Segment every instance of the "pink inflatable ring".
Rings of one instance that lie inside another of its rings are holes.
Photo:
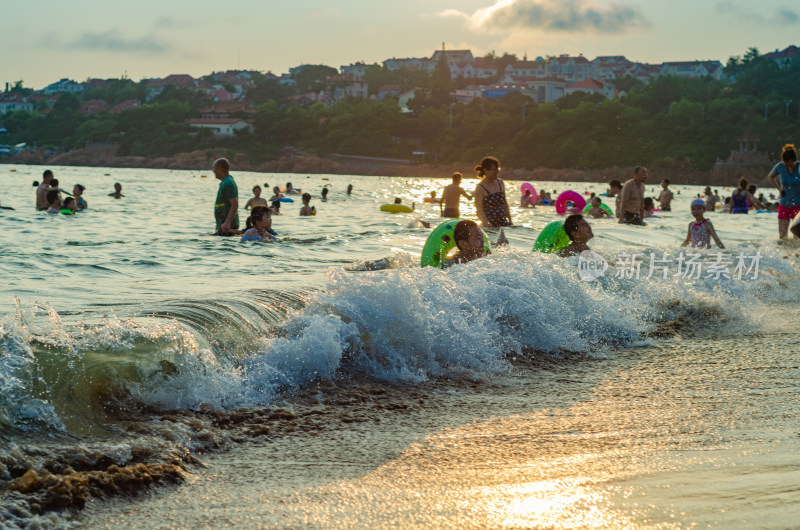
[[[531,194],[531,201],[534,205],[537,201],[538,195],[535,189],[531,183],[526,182],[521,185],[521,194],[524,198],[525,194],[525,190],[529,190]]]
[[[586,201],[581,194],[571,190],[560,193],[555,202],[555,209],[558,214],[562,214],[566,213],[567,206],[567,202],[572,202],[579,212],[586,206]]]

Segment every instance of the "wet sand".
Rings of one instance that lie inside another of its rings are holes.
[[[611,359],[549,362],[535,366],[519,363],[503,382],[415,387],[410,396],[393,395],[405,408],[373,415],[367,402],[343,404],[340,414],[363,419],[316,431],[299,430],[287,436],[259,440],[204,459],[208,468],[194,471],[184,486],[151,492],[142,498],[91,503],[80,521],[88,527],[185,528],[231,526],[282,528],[575,528],[598,527],[680,528],[703,526],[734,528],[786,528],[800,520],[800,443],[796,431],[794,397],[799,369],[795,353],[800,337],[790,330],[738,335],[735,329],[713,332],[696,328],[652,345],[614,352]]]

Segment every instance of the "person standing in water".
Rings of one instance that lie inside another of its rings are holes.
[[[348,196],[352,194],[353,189],[353,185],[352,184],[348,184],[347,189],[347,194]]]
[[[83,191],[85,190],[85,186],[80,184],[76,184],[73,189],[73,195],[76,202],[76,210],[80,211],[84,210],[89,207],[87,202],[82,196]]]
[[[671,211],[671,202],[673,199],[673,194],[669,187],[670,182],[669,179],[663,179],[661,183],[662,188],[663,188],[657,200],[660,204],[660,209],[663,211]]]
[[[792,220],[800,211],[800,171],[798,167],[798,159],[796,150],[793,144],[787,144],[783,148],[780,162],[774,167],[768,176],[769,182],[778,189],[780,195],[778,210],[778,226],[780,239],[786,239],[789,226]],[[794,230],[792,235],[797,238]]]
[[[710,220],[703,217],[706,210],[705,201],[701,198],[697,198],[691,201],[691,213],[695,218],[695,222],[689,222],[687,236],[681,246],[684,247],[690,244],[694,248],[711,248],[711,240],[712,238],[720,249],[725,248],[716,233]]]
[[[220,180],[214,211],[216,223],[216,235],[226,236],[238,234],[239,223],[238,212],[238,189],[233,178],[229,173],[230,165],[229,161],[223,157],[214,162],[212,169],[216,178]]]
[[[49,206],[47,195],[50,190],[50,184],[54,176],[52,171],[48,169],[43,172],[43,179],[41,184],[37,188],[36,204],[37,210],[47,210]]]
[[[475,188],[474,197],[478,217],[484,226],[491,227],[512,226],[513,224],[505,193],[504,182],[499,178],[500,166],[499,160],[494,157],[486,157],[474,168],[481,180]]]
[[[302,198],[303,207],[300,209],[299,216],[311,216],[316,215],[316,211],[314,207],[310,205],[311,195],[308,193],[303,193],[301,198]]]
[[[266,200],[260,196],[262,191],[260,186],[256,185],[253,190],[254,197],[250,198],[247,202],[244,208],[247,210],[259,206],[263,206],[267,208],[268,204]]]
[[[731,200],[732,198],[730,213],[733,214],[747,214],[749,209],[749,205],[752,204],[752,197],[748,191],[749,181],[744,177],[739,178],[738,188],[732,193]]]
[[[619,219],[620,215],[620,203],[622,187],[622,183],[618,180],[615,179],[609,182],[609,188],[607,194],[610,197],[615,197],[615,217]]]
[[[115,191],[108,194],[108,195],[117,199],[124,197],[125,197],[121,192],[122,188],[121,184],[118,182],[114,184],[114,187]]]
[[[639,225],[643,226],[647,223],[643,223],[644,211],[644,184],[647,178],[647,169],[641,166],[637,166],[634,170],[633,178],[629,179],[623,186],[620,194],[618,210],[619,223]]]
[[[440,204],[444,204],[444,208],[442,212],[442,217],[459,218],[459,209],[460,197],[463,196],[469,200],[474,198],[460,186],[463,175],[459,172],[452,173],[452,183],[446,186],[443,191]]]
[[[712,192],[710,187],[708,186],[704,189],[705,203],[705,208],[707,212],[711,212],[715,211],[716,206],[717,198]]]

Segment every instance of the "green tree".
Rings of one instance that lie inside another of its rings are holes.
[[[69,92],[65,92],[60,95],[56,101],[53,106],[54,110],[69,110],[76,111],[80,108],[82,104],[81,99],[77,94]]]
[[[297,90],[301,93],[311,91],[318,92],[324,89],[327,85],[327,78],[338,75],[338,71],[332,67],[324,65],[306,65],[293,75],[297,85]]]

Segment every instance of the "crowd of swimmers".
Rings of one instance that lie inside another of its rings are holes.
[[[717,190],[706,187],[703,198],[699,195],[691,201],[690,212],[695,219],[688,224],[687,235],[681,246],[710,249],[712,241],[721,249],[725,248],[709,219],[704,216],[708,212],[715,212],[719,203],[722,214],[746,214],[752,209],[759,211],[777,211],[779,238],[786,239],[790,226],[794,237],[800,240],[800,166],[795,146],[787,143],[782,150],[781,159],[767,175],[767,180],[777,189],[779,196],[770,195],[771,202],[761,193],[756,197],[757,187],[743,177],[739,180],[737,189],[722,202]],[[459,218],[459,205],[461,197],[475,201],[476,213],[483,227],[496,227],[513,226],[503,181],[499,177],[501,166],[497,157],[486,157],[475,168],[479,181],[472,195],[461,187],[462,174],[458,172],[452,174],[452,183],[445,187],[439,200],[431,193],[431,202],[439,202],[442,206],[442,217]],[[655,216],[656,211],[671,212],[674,197],[668,178],[661,181],[661,190],[657,198],[645,197],[645,184],[647,180],[647,168],[637,165],[631,178],[623,183],[618,180],[611,180],[606,196],[616,198],[614,214],[618,223],[646,226],[644,219]],[[578,254],[589,249],[587,242],[593,238],[593,232],[587,220],[572,205],[564,222],[564,229],[570,241],[569,245],[558,253],[563,256]],[[482,242],[473,231],[479,227],[475,221],[465,220],[457,223],[454,237],[457,248],[455,262],[463,262],[485,255]],[[521,196],[520,206],[524,208],[553,204],[552,196],[542,189],[535,198],[527,188]],[[612,215],[603,207],[602,199],[592,192],[585,215],[593,219]]]
[[[42,182],[34,181],[32,185],[36,188],[36,206],[37,210],[55,214],[73,215],[78,212],[88,209],[88,202],[83,196],[86,187],[81,184],[75,184],[71,193],[60,187],[59,179],[55,179],[53,171],[48,169],[43,172]],[[107,195],[116,198],[123,198],[121,183],[115,183],[113,192]]]
[[[272,187],[273,195],[268,200],[261,197],[262,189],[260,185],[253,186],[253,196],[245,204],[244,209],[250,211],[243,230],[240,227],[238,213],[239,206],[237,186],[230,172],[230,162],[223,157],[213,162],[212,169],[215,176],[220,182],[214,208],[216,224],[215,235],[226,236],[241,236],[243,241],[265,241],[274,239],[278,234],[272,229],[272,215],[281,215],[281,203],[294,202],[289,195],[300,195],[302,205],[299,211],[299,216],[315,216],[317,212],[316,206],[311,205],[312,195],[293,186],[289,181],[283,190],[278,186]],[[321,201],[326,203],[330,185],[325,185],[321,192]],[[347,195],[352,195],[353,187],[351,183],[346,190]],[[269,184],[265,183],[263,187],[269,189]]]
[[[705,217],[706,212],[715,212],[718,203],[722,203],[721,211],[732,214],[745,213],[752,208],[778,211],[780,237],[785,239],[791,219],[800,214],[800,173],[797,162],[797,154],[793,145],[786,145],[782,152],[782,160],[769,172],[768,179],[781,194],[778,203],[770,203],[763,195],[755,196],[757,189],[744,178],[740,179],[737,189],[725,202],[708,186],[704,191],[705,197],[692,200],[690,207],[694,221],[689,223],[685,245],[710,249],[711,241],[724,248],[710,220]],[[243,232],[238,229],[238,192],[229,171],[230,165],[226,159],[219,159],[212,165],[216,177],[221,180],[215,210],[218,235],[241,235],[248,239],[271,239],[276,236],[271,227],[271,216],[280,214],[280,202],[287,195],[302,193],[303,204],[299,215],[316,215],[316,208],[310,205],[311,195],[293,187],[290,182],[282,192],[276,185],[269,202],[262,198],[260,185],[253,188],[254,197],[247,201],[245,209],[252,209]],[[487,156],[474,168],[479,181],[471,194],[461,186],[463,175],[459,172],[452,173],[452,183],[444,187],[440,199],[433,192],[427,201],[440,203],[442,217],[459,218],[461,197],[474,202],[478,220],[483,227],[504,227],[513,225],[504,182],[500,177],[501,165],[497,157]],[[606,197],[615,198],[614,216],[618,223],[645,226],[645,219],[655,216],[657,201],[662,212],[671,212],[674,197],[668,178],[661,181],[661,190],[657,198],[645,197],[645,185],[648,175],[646,167],[636,166],[628,181],[611,180]],[[588,249],[587,242],[594,237],[589,223],[573,204],[564,223],[564,228],[571,244],[560,253],[566,255],[578,253]],[[454,237],[457,248],[457,262],[468,261],[483,254],[483,241],[479,244],[475,230],[481,227],[474,221],[465,220],[458,223]],[[543,189],[534,198],[528,189],[521,198],[521,207],[553,204],[552,195]],[[591,194],[585,217],[599,218],[611,215],[599,196]],[[327,185],[322,192],[322,200],[327,199]],[[353,192],[350,184],[346,193]],[[795,236],[800,237],[800,227]]]

